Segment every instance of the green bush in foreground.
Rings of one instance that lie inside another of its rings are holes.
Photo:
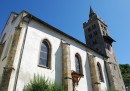
[[[118,91],[116,90],[115,89],[110,87],[110,89],[109,87],[107,91]]]
[[[42,77],[38,75],[36,76],[35,74],[34,77],[31,81],[30,79],[30,82],[25,86],[24,91],[65,91],[62,86],[59,86],[53,82],[52,82],[47,79],[44,78],[46,77]]]

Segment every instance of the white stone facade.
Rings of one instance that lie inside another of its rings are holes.
[[[6,44],[8,44],[8,42],[10,38],[10,36],[14,34],[15,30],[15,26],[16,28],[20,22],[21,23],[22,22],[21,27],[22,27],[19,40],[16,51],[14,59],[13,66],[14,69],[11,74],[9,82],[8,91],[13,91],[15,83],[15,79],[16,80],[17,82],[16,87],[16,91],[23,91],[24,86],[34,77],[34,74],[38,74],[56,82],[58,84],[62,84],[62,50],[63,52],[61,42],[62,40],[66,41],[66,43],[70,44],[70,52],[71,70],[75,70],[75,54],[78,53],[81,57],[82,63],[83,75],[84,75],[79,82],[79,84],[76,88],[77,91],[93,91],[92,87],[90,70],[89,65],[89,61],[87,56],[87,52],[88,53],[95,56],[95,61],[100,63],[101,64],[104,81],[105,82],[100,82],[101,87],[102,91],[106,91],[109,87],[107,74],[104,62],[104,59],[105,57],[97,53],[84,45],[69,37],[59,32],[54,30],[54,29],[47,26],[47,25],[40,23],[42,22],[37,21],[34,19],[33,18],[28,21],[28,23],[20,21],[26,14],[29,15],[27,12],[23,12],[19,14],[13,23],[11,23],[13,17],[13,13],[10,17],[8,21],[9,22],[8,25],[6,25],[3,31],[2,35],[2,37],[6,31],[6,39],[5,37],[6,43],[1,57],[0,64],[0,77],[2,80],[3,69],[4,71],[3,67],[5,67],[6,63],[6,56],[4,60],[3,61],[3,56],[5,52]],[[39,62],[40,49],[41,43],[44,39],[47,39],[50,43],[52,48],[51,59],[51,69],[48,69],[41,67],[38,66]],[[21,57],[20,70],[19,68],[18,78],[17,80],[16,79],[16,73],[18,69],[18,65],[20,58]],[[20,57],[21,50],[22,49],[22,54]],[[23,46],[24,39],[25,37],[25,42]],[[8,52],[7,55],[10,55]],[[24,46],[24,48],[21,47]],[[25,36],[26,33],[26,38]]]

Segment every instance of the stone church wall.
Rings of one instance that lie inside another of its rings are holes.
[[[71,70],[75,70],[75,54],[78,53],[81,57],[82,62],[83,72],[84,77],[81,78],[79,82],[79,85],[75,88],[79,91],[92,91],[91,80],[90,70],[89,65],[89,61],[91,60],[88,60],[87,53],[89,53],[95,56],[96,56],[96,61],[98,62],[100,61],[103,68],[103,73],[105,81],[104,83],[101,83],[102,89],[106,89],[108,86],[106,71],[105,67],[104,66],[104,62],[103,57],[87,48],[79,43],[53,30],[47,26],[40,23],[34,20],[31,20],[28,25],[24,21],[21,25],[22,29],[21,28],[21,33],[19,39],[18,45],[16,50],[16,54],[14,60],[13,66],[14,70],[12,72],[10,79],[8,91],[12,91],[13,90],[16,73],[19,59],[23,41],[24,41],[25,33],[26,33],[25,45],[24,46],[23,53],[21,57],[21,63],[16,87],[16,91],[23,91],[24,86],[34,77],[34,74],[38,74],[45,77],[50,79],[50,80],[54,81],[59,84],[62,84],[62,48],[61,41],[63,40],[70,44],[70,56],[71,66]],[[51,69],[48,69],[41,67],[38,66],[39,62],[40,49],[40,45],[42,41],[42,40],[47,39],[50,43],[52,47],[51,62]],[[16,21],[15,25],[11,26],[6,30],[6,27],[4,31],[4,32],[11,29],[12,27],[12,30],[15,30],[15,27],[19,24],[21,16],[19,14],[19,16]],[[8,31],[9,34],[13,34],[14,33],[13,31],[11,32]],[[4,66],[3,64],[1,67],[0,65],[0,71]],[[28,30],[27,31],[27,32],[24,31]],[[1,63],[4,64],[4,62]]]
[[[33,79],[34,74],[38,74],[55,81],[56,83],[61,84],[62,84],[62,55],[61,40],[65,40],[66,42],[70,44],[70,51],[71,69],[74,70],[75,70],[75,57],[74,59],[76,52],[77,54],[78,52],[82,59],[83,71],[84,77],[82,78],[81,79],[78,86],[77,85],[77,90],[80,91],[84,89],[85,89],[85,91],[88,89],[88,91],[92,91],[91,82],[90,71],[87,56],[86,49],[87,48],[83,46],[68,38],[63,35],[59,34],[60,33],[55,32],[49,28],[45,26],[43,26],[35,21],[32,21],[29,25],[27,32],[27,35],[25,43],[24,51],[23,53],[21,66],[20,70],[19,77],[17,85],[17,90],[21,91],[25,84],[27,84],[32,77]],[[39,58],[40,48],[40,44],[43,39],[47,39],[50,43],[52,47],[52,53],[51,57],[52,63],[52,67],[51,69],[41,68],[43,67],[38,67]],[[107,88],[106,85],[108,83],[104,82],[106,83],[100,83],[102,84],[102,88]],[[95,56],[96,54],[98,57],[98,55],[95,52]],[[101,58],[99,55],[99,59]],[[103,65],[103,64],[104,63],[100,64]],[[105,69],[104,67],[104,69],[103,72]],[[104,76],[106,76],[105,74]]]

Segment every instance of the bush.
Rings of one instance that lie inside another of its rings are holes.
[[[107,91],[118,91],[113,88],[111,86],[110,89],[109,87]]]
[[[30,82],[25,86],[24,91],[65,91],[62,86],[59,86],[53,82],[52,82],[47,79],[44,79],[46,78],[41,76],[37,75],[39,76],[34,75],[34,77],[31,81],[30,79]]]
[[[125,85],[126,86],[130,86],[130,78],[123,78]]]

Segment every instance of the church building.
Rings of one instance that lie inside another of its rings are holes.
[[[18,14],[14,12],[11,13],[7,22],[2,32],[0,44],[0,91],[23,91],[25,85],[27,85],[32,78],[33,80],[34,74],[39,75],[51,80],[60,85],[61,85],[67,89],[67,91],[106,91],[110,88],[113,88],[119,91],[125,91],[125,88],[122,77],[116,57],[114,53],[114,48],[113,50],[112,43],[116,41],[109,35],[108,31],[108,27],[97,15],[90,6],[89,20],[83,23],[84,32],[86,43],[82,43],[82,42],[65,33],[58,29],[45,22],[34,16],[26,11],[22,11],[22,12]]]

